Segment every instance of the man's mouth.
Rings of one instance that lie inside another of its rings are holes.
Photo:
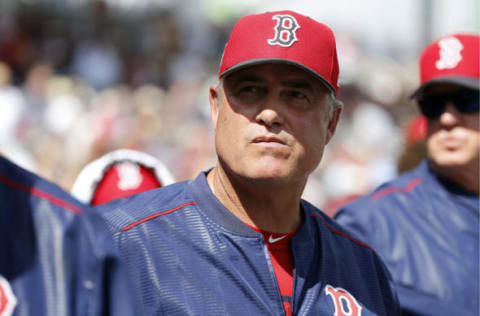
[[[265,143],[278,144],[285,145],[285,142],[280,139],[276,137],[270,136],[259,136],[261,137],[257,137],[251,142],[256,143]]]

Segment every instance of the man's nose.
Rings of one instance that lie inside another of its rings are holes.
[[[459,112],[451,101],[448,101],[445,107],[445,108],[444,112],[440,115],[439,120],[442,125],[445,126],[449,127],[454,126],[458,123],[461,118],[461,113]]]
[[[283,124],[284,121],[282,112],[283,108],[280,98],[271,97],[264,101],[266,102],[260,107],[256,117],[256,121],[261,124],[270,127]]]

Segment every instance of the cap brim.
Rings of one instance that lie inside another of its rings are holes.
[[[239,63],[230,68],[226,70],[221,74],[220,73],[220,78],[224,78],[232,73],[250,66],[261,64],[270,63],[284,63],[292,65],[298,67],[312,75],[314,77],[318,79],[324,84],[326,88],[334,94],[336,94],[335,88],[324,78],[316,73],[315,71],[308,67],[298,62],[286,59],[276,58],[259,58],[257,59],[253,59]]]
[[[414,99],[425,93],[424,92],[432,86],[436,84],[446,83],[458,85],[459,86],[477,90],[479,90],[480,86],[480,80],[476,78],[466,77],[456,77],[450,76],[448,77],[440,78],[428,81],[420,86],[409,98]]]

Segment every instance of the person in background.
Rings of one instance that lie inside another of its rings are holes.
[[[57,186],[18,166],[0,155],[0,199],[2,203],[0,214],[0,316],[36,315],[57,316],[91,315],[93,316],[114,315],[132,316],[137,315],[127,275],[120,261],[117,250],[104,224],[92,210],[73,198]]]
[[[81,171],[74,183],[71,192],[74,197],[85,203],[93,206],[106,203],[119,198],[124,198],[134,194],[168,185],[174,182],[173,176],[164,164],[156,158],[144,152],[128,149],[117,149],[106,154],[86,165]]]
[[[479,316],[479,158],[480,152],[479,97],[480,72],[479,61],[480,36],[476,34],[452,34],[440,38],[426,47],[420,58],[420,86],[412,96],[418,104],[420,110],[427,120],[426,144],[427,158],[416,168],[381,186],[370,194],[344,207],[336,216],[336,220],[355,236],[375,249],[389,268],[396,286],[403,315],[454,315]]]
[[[346,234],[332,219],[301,198],[307,179],[320,162],[325,147],[332,137],[340,117],[341,105],[336,99],[339,69],[334,34],[328,27],[306,16],[290,11],[278,11],[245,16],[236,23],[224,51],[219,72],[219,83],[209,87],[211,121],[215,131],[217,162],[213,168],[199,174],[197,178],[141,193],[135,196],[96,206],[108,223],[128,268],[143,315],[397,315],[398,304],[387,270],[373,250]]]

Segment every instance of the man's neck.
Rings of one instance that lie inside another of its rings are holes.
[[[211,189],[215,195],[229,211],[246,224],[267,231],[278,233],[288,233],[297,229],[300,225],[302,221],[302,214],[300,210],[300,199],[303,186],[295,191],[295,188],[289,187],[282,187],[252,186],[251,181],[247,183],[228,175],[222,168],[217,165],[207,176],[207,180]]]
[[[433,171],[441,177],[453,183],[470,192],[474,193],[478,195],[480,193],[479,176],[479,166],[474,163],[470,166],[452,167],[441,167],[434,164],[430,162],[430,166]]]

